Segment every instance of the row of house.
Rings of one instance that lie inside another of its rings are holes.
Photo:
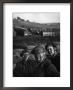
[[[23,36],[21,37],[31,35],[33,34],[36,35],[49,36],[56,36],[57,34],[57,32],[53,31],[55,32],[51,31],[39,31],[39,33],[36,29],[35,31],[37,31],[33,33],[26,28],[19,27],[17,26],[18,27],[13,27],[14,30],[13,31],[14,38],[16,36]],[[31,29],[30,28],[30,30],[31,30]]]

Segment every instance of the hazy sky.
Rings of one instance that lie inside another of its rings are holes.
[[[30,20],[32,22],[45,23],[56,23],[60,22],[60,13],[57,12],[53,12],[49,13],[51,12],[47,13],[49,12],[45,13],[39,13],[35,12],[31,13],[32,12],[28,13],[27,12],[25,13],[13,13],[13,18],[20,17],[23,19],[28,20]]]

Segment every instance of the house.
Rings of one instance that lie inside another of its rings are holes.
[[[27,28],[17,27],[19,26],[15,27],[14,26],[14,31],[16,31],[16,36],[20,36],[23,37],[28,35],[32,35],[31,34],[28,30]]]
[[[55,36],[55,32],[43,32],[43,36]]]
[[[27,30],[28,31],[24,31],[24,36],[27,36],[32,34]]]

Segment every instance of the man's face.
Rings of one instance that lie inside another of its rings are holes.
[[[55,56],[57,54],[56,50],[57,49],[52,46],[49,46],[48,49],[51,56]]]
[[[50,54],[53,55],[54,54],[54,50],[53,46],[49,46],[48,49]]]
[[[45,60],[46,56],[46,53],[44,52],[37,54],[38,61],[42,61],[41,62]]]

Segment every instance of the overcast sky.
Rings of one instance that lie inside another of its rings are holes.
[[[47,13],[49,12],[45,13],[39,13],[35,12],[31,13],[32,12],[28,13],[13,13],[13,18],[20,17],[25,20],[28,20],[32,22],[45,23],[56,23],[60,22],[60,13],[56,12],[53,12],[49,13],[51,12]]]

